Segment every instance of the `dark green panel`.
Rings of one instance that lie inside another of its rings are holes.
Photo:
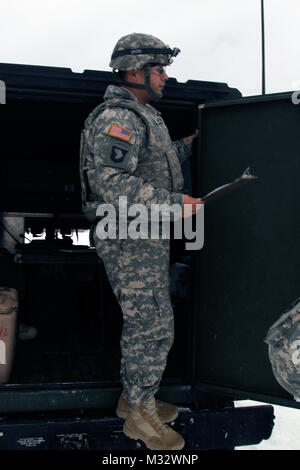
[[[196,351],[195,382],[208,389],[235,390],[243,396],[299,407],[290,395],[278,384],[273,375],[264,341],[268,328],[300,294],[300,106],[293,105],[289,94],[274,97],[245,99],[232,103],[211,105],[199,110],[201,136],[199,172],[199,194],[203,195],[216,187],[234,180],[248,167],[259,179],[205,207],[205,240],[203,249],[196,254],[197,264],[195,281],[198,291],[195,313],[197,328],[195,339]]]

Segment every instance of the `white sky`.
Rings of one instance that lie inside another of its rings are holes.
[[[238,88],[244,96],[261,93],[261,31],[260,0],[110,0],[7,0],[2,2],[0,10],[0,62],[65,67],[72,68],[73,71],[92,70],[110,70],[108,64],[112,50],[119,37],[132,32],[142,32],[155,35],[173,47],[179,47],[182,51],[168,70],[169,76],[177,78],[181,83],[189,79],[225,82],[230,86]],[[266,66],[266,93],[298,89],[300,82],[299,38],[300,0],[265,0]]]
[[[67,67],[75,71],[81,71],[85,69],[98,70],[109,70],[108,63],[113,48],[119,37],[132,32],[143,32],[155,35],[173,47],[179,47],[182,51],[168,71],[170,77],[176,77],[181,83],[189,79],[225,82],[230,86],[239,88],[243,95],[261,94],[261,43],[260,0],[153,0],[149,1],[125,0],[11,0],[2,2],[0,13],[0,62]],[[266,93],[294,90],[296,85],[300,83],[299,40],[300,0],[265,0],[266,66]]]

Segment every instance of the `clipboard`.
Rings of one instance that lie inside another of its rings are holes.
[[[221,186],[216,188],[201,198],[205,203],[206,204],[211,202],[223,196],[223,195],[249,183],[250,182],[255,180],[259,178],[258,177],[250,174],[249,169],[250,171],[250,167],[248,167],[240,177],[232,182]]]

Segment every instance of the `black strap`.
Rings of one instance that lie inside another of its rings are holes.
[[[152,97],[152,99],[156,100],[157,99],[157,95],[155,94],[150,86],[150,70],[151,64],[149,64],[145,66],[146,73],[145,82],[144,84],[137,84],[130,82],[125,81],[127,80],[121,80],[119,72],[118,73],[116,69],[113,70],[113,74],[115,81],[115,83],[120,85],[121,86],[126,86],[132,88],[143,89],[147,89],[150,93]]]
[[[147,54],[151,55],[155,54],[170,55],[174,57],[181,51],[177,48],[172,49],[168,48],[156,48],[150,47],[148,48],[126,49],[120,51],[116,51],[116,52],[112,54],[112,59],[113,59],[120,56],[129,55],[134,55]]]

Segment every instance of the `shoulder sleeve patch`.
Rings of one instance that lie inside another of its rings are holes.
[[[131,144],[130,144],[113,139],[108,142],[102,154],[102,164],[105,166],[109,166],[127,170],[130,160],[132,157],[132,153],[133,149]]]
[[[132,131],[129,130],[119,126],[113,124],[111,126],[108,134],[113,137],[129,142],[130,142],[132,135]]]

